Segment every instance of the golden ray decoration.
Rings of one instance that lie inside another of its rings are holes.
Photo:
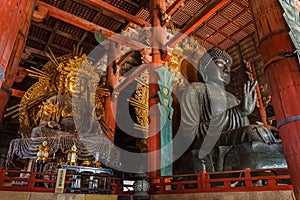
[[[136,116],[137,118],[137,123],[134,125],[137,130],[148,131],[148,110],[149,104],[148,106],[149,92],[149,72],[150,71],[146,70],[138,76],[138,77],[134,79],[137,81],[137,85],[135,95],[136,96],[132,97],[128,100],[130,104],[134,107]]]

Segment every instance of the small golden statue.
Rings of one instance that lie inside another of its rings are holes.
[[[81,163],[81,167],[82,166],[90,167],[91,165],[91,161],[89,160],[85,160]]]
[[[49,155],[49,150],[47,146],[47,141],[43,141],[42,145],[38,148],[36,164],[35,169],[36,172],[43,172],[44,170],[45,164]],[[41,175],[38,175],[39,178],[41,178]]]
[[[96,152],[95,157],[95,159],[93,163],[93,166],[97,168],[101,167],[101,164],[99,160],[100,156],[100,153],[98,152]]]
[[[77,166],[77,155],[78,153],[76,145],[74,144],[71,149],[72,150],[69,150],[65,153],[67,153],[67,164],[73,166]]]
[[[37,160],[46,161],[49,155],[48,151],[49,151],[48,147],[47,146],[47,141],[43,141],[42,145],[38,148],[37,156]]]

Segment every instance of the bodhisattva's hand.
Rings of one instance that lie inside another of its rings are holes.
[[[256,99],[257,97],[255,92],[255,88],[257,84],[257,81],[256,81],[252,83],[249,80],[246,85],[245,83],[244,86],[244,98],[239,105],[238,108],[242,116],[246,116],[252,113],[254,110],[256,103]]]
[[[56,123],[58,122],[52,121],[48,121],[47,126],[52,129],[61,130],[61,128],[60,124]]]

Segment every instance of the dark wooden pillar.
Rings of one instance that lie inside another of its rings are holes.
[[[2,1],[1,6],[0,13],[1,11],[0,28],[0,88],[0,121],[2,121],[3,115],[4,112],[11,93],[10,89],[12,86],[18,69],[21,56],[30,24],[36,1],[34,0],[26,1],[28,0],[13,0],[9,1]]]
[[[149,70],[149,112],[150,118],[149,127],[148,148],[148,152],[152,152],[160,149],[160,133],[159,129],[160,125],[160,118],[159,111],[157,106],[155,106],[159,101],[158,95],[159,88],[157,82],[159,78],[157,72],[156,74],[155,69],[162,66],[161,52],[164,42],[164,38],[165,34],[162,28],[161,23],[161,10],[165,10],[165,4],[164,0],[150,0],[151,17],[152,27],[152,62],[151,66]],[[158,150],[156,154],[149,154],[148,163],[150,169],[158,168],[160,165],[160,154]],[[160,170],[149,172],[149,176],[152,177],[160,176]]]
[[[283,12],[278,0],[250,0],[251,5],[255,20],[259,42],[259,49],[265,63],[265,71],[267,75],[269,83],[269,87],[271,88],[272,101],[276,117],[289,170],[291,177],[295,195],[298,200],[300,199],[300,117],[300,81],[299,64],[296,57],[286,57],[282,56],[282,52],[293,52],[295,49],[288,34],[289,29],[282,16]]]

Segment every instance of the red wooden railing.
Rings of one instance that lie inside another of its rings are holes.
[[[167,177],[163,177],[151,178],[147,181],[151,183],[151,188],[149,192],[150,195],[159,194],[197,193],[206,192],[227,192],[250,191],[292,190],[292,188],[287,170],[288,169],[271,169],[249,170],[242,170],[226,172],[214,172],[216,173],[203,172],[196,174],[178,175]],[[6,170],[0,167],[0,191],[16,191],[39,192],[55,192],[56,174],[51,173],[28,172],[13,170]],[[125,195],[131,195],[133,191],[124,192],[124,187],[132,187],[132,185],[124,185],[121,178],[107,177],[107,187],[110,194]],[[72,174],[66,174],[65,189],[66,188],[70,188]],[[66,189],[63,192],[68,192]]]
[[[0,168],[0,190],[9,191],[18,191],[39,192],[54,192],[55,190],[56,179],[56,174],[50,173],[31,172],[27,172],[16,170],[6,170],[1,167]]]
[[[290,177],[288,174],[287,169],[260,169],[258,170],[243,170],[224,172],[213,172],[215,173],[202,172],[198,174],[178,175],[170,177],[163,177],[153,178],[149,180],[152,183],[151,186],[150,194],[161,194],[184,193],[218,192],[226,192],[249,191],[259,191],[282,190],[293,190],[290,181]]]

